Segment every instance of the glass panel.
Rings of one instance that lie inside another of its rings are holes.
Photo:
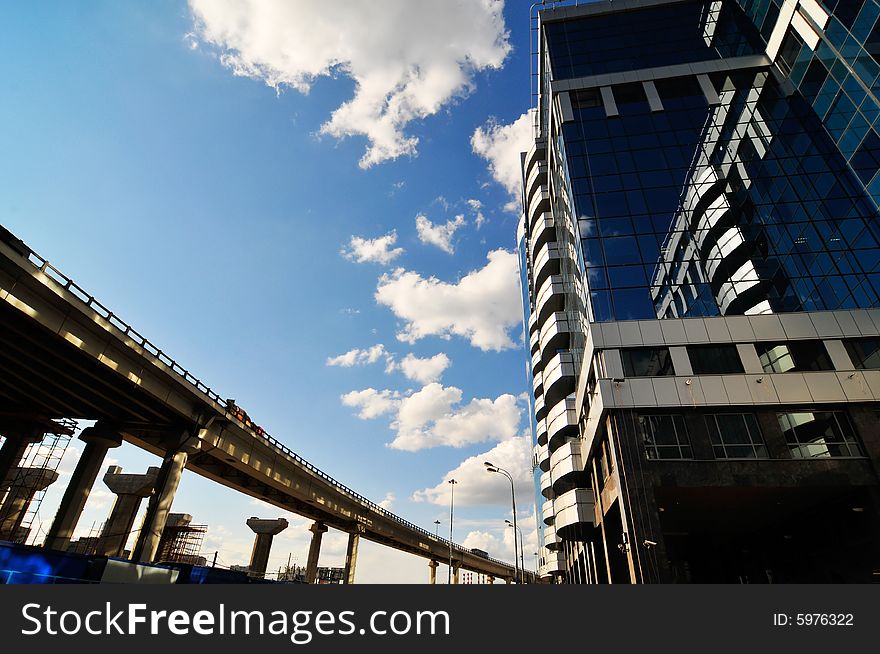
[[[758,343],[755,347],[764,371],[768,373],[832,370],[833,366],[822,341],[794,341],[786,343]]]
[[[863,457],[862,447],[855,434],[848,417],[844,412],[787,412],[778,414],[779,423],[794,458]]]
[[[623,363],[625,376],[630,377],[663,376],[675,375],[668,348],[639,348],[620,350]]]
[[[744,371],[736,346],[732,345],[725,345],[721,346],[691,346],[687,349],[694,375],[709,374],[728,374],[743,373]]]

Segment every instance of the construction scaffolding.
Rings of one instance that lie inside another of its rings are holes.
[[[204,537],[207,531],[207,525],[191,525],[192,516],[188,514],[176,513],[170,513],[159,544],[157,562],[166,562],[185,563],[195,565],[205,565],[205,559],[201,554]]]
[[[40,506],[48,488],[58,477],[58,469],[73,436],[78,429],[77,421],[70,419],[46,420],[46,430],[41,440],[29,444],[17,467],[13,468],[8,477],[0,482],[0,539],[9,540],[16,543],[36,543],[42,531],[42,526],[38,518]]]

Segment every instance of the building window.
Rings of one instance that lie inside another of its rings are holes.
[[[768,458],[767,451],[755,414],[724,413],[706,415],[706,421],[716,459]]]
[[[735,345],[714,345],[710,346],[689,346],[687,350],[694,375],[713,374],[728,374],[743,373],[744,371],[737,349]]]
[[[880,338],[863,338],[859,339],[844,340],[844,345],[855,367],[861,369],[880,369]]]
[[[675,375],[668,348],[639,348],[637,349],[625,349],[620,351],[624,369],[625,377],[642,377]]]
[[[781,428],[794,458],[863,457],[863,452],[846,413],[837,411],[827,412],[787,412],[777,414]]]
[[[772,373],[833,370],[833,366],[822,341],[795,341],[786,343],[759,343],[755,345],[764,372]]]
[[[652,460],[663,459],[692,459],[693,455],[682,415],[641,415],[639,421],[642,431],[647,458]]]

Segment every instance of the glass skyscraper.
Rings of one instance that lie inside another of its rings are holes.
[[[518,234],[534,410],[535,460],[541,503],[542,574],[568,583],[870,581],[880,574],[880,214],[880,6],[873,0],[621,0],[544,8],[538,13],[535,144],[523,157],[523,215]]]

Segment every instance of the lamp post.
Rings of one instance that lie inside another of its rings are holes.
[[[441,523],[439,520],[435,520],[434,522],[435,526],[435,536],[438,536],[439,534],[439,527]]]
[[[510,473],[504,469],[497,466],[489,462],[484,462],[484,465],[489,473],[500,473],[507,477],[510,482],[511,487],[512,505],[514,533],[514,555],[515,573],[518,577],[520,576],[519,563],[517,559],[518,555],[516,539],[516,505],[514,485],[513,479]]]
[[[517,530],[519,533],[519,545],[520,567],[520,578],[523,584],[525,581],[524,554],[524,542],[522,529],[517,527],[509,520],[505,520],[505,523],[509,526],[514,528],[514,539],[516,542]]]
[[[447,584],[451,586],[452,580],[453,554],[453,518],[454,496],[454,486],[458,483],[455,479],[451,479],[447,482],[451,485],[450,506],[450,525],[449,548],[449,556],[448,577]]]

